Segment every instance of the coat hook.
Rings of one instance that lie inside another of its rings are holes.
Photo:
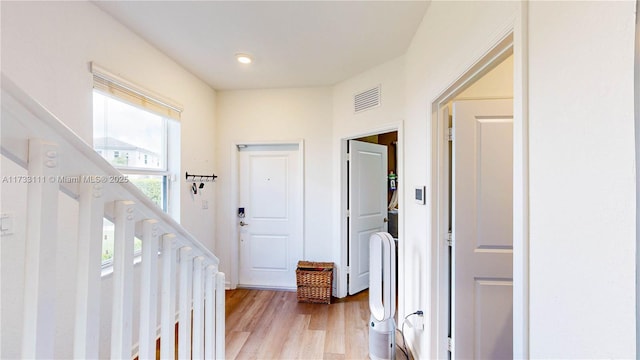
[[[204,182],[209,181],[216,181],[214,180],[218,177],[214,174],[210,175],[202,175],[190,174],[187,172],[185,172],[185,180],[188,181],[197,181],[201,183],[200,188],[204,188]]]

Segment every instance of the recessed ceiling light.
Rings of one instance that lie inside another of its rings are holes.
[[[253,60],[251,56],[247,54],[241,53],[237,53],[236,56],[237,61],[243,64],[250,64]]]

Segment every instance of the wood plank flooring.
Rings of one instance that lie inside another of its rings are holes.
[[[342,299],[333,299],[332,304],[320,304],[298,303],[295,292],[239,289],[226,291],[226,359],[368,359],[368,328],[369,312],[367,291]],[[404,355],[398,350],[397,359],[404,359]]]

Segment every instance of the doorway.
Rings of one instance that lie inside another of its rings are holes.
[[[295,272],[297,261],[303,258],[303,199],[302,195],[303,171],[301,148],[300,144],[237,144],[238,160],[238,199],[237,214],[238,250],[238,283],[239,287],[285,289],[296,289]]]
[[[353,295],[369,287],[369,239],[372,234],[381,231],[390,232],[397,242],[398,234],[398,181],[397,177],[398,165],[397,157],[398,131],[390,131],[346,140],[347,156],[347,177],[343,187],[346,192],[346,199],[347,217],[346,221],[347,281],[347,295]]]
[[[436,289],[433,293],[431,310],[435,334],[432,338],[434,353],[438,358],[511,358],[513,354],[513,213],[513,141],[514,137],[513,122],[514,73],[513,66],[513,37],[511,32],[453,84],[433,104],[433,142],[437,157],[433,170],[434,178],[434,223],[432,248]],[[499,87],[487,79],[495,81],[503,65],[510,62],[511,66],[504,74],[508,75]],[[509,89],[507,93],[495,92],[501,88]]]

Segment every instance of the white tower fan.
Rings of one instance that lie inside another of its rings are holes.
[[[395,331],[396,327],[394,317],[395,313],[396,291],[395,241],[388,232],[378,232],[370,236],[370,279],[369,302],[371,314],[369,328],[369,355],[372,360],[395,359],[396,348],[395,339]]]

